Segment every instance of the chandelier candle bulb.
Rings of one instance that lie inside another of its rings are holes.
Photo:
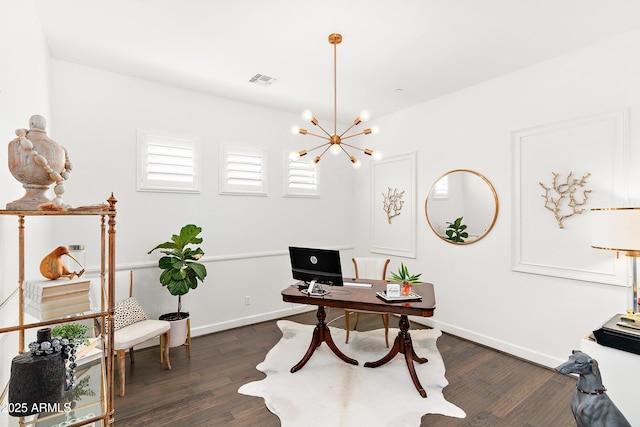
[[[305,121],[311,122],[314,118],[313,113],[309,110],[304,110],[302,113],[302,119]]]

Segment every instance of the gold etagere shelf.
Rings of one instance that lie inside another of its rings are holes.
[[[8,305],[18,302],[18,318],[16,324],[0,325],[0,334],[14,332],[18,332],[18,353],[25,353],[25,330],[90,319],[99,320],[104,327],[100,328],[98,340],[101,344],[102,356],[77,368],[77,376],[76,389],[80,383],[90,398],[79,398],[73,402],[72,410],[55,413],[37,414],[24,417],[12,417],[4,410],[0,415],[0,426],[34,427],[63,425],[68,426],[114,426],[114,368],[113,345],[113,321],[115,294],[115,283],[116,199],[112,194],[104,205],[83,209],[55,211],[32,211],[0,210],[0,214],[18,217],[18,286],[0,305],[0,310],[6,309]],[[72,316],[37,322],[26,322],[24,312],[25,252],[25,218],[38,216],[63,217],[86,216],[100,216],[101,255],[99,278],[101,291],[100,308]],[[8,407],[8,383],[0,388],[0,406]],[[90,384],[92,377],[94,381]]]

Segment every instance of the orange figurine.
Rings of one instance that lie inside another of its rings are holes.
[[[64,246],[59,246],[46,256],[43,259],[40,264],[40,273],[46,278],[54,280],[63,277],[67,277],[71,279],[82,276],[84,272],[84,266],[81,265],[77,259],[70,254],[68,248]],[[62,259],[62,255],[67,255],[82,267],[81,271],[77,272],[70,272],[67,268]]]

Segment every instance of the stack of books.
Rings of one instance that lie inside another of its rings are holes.
[[[23,284],[23,290],[25,298],[25,304],[24,311],[39,320],[44,321],[78,314],[90,310],[91,306],[90,301],[90,280],[82,278],[72,279],[64,278],[60,278],[55,280],[39,280],[25,281]]]

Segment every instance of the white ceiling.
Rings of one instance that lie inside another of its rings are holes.
[[[292,112],[310,108],[319,119],[333,120],[333,48],[326,39],[331,32],[341,33],[345,39],[337,48],[337,99],[339,122],[351,122],[364,107],[370,110],[374,118],[456,91],[597,42],[640,26],[640,0],[325,0],[312,2],[300,0],[35,0],[52,57],[140,78]],[[271,86],[258,86],[247,81],[258,73],[278,78]]]

